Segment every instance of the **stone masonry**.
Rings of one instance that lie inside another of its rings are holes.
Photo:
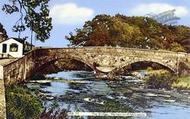
[[[0,80],[0,119],[5,119],[6,118],[6,114],[5,111],[6,113],[6,109],[5,106],[6,108],[5,103],[6,105],[5,100],[5,93],[4,82],[1,78]]]

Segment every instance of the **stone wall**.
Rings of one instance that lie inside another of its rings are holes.
[[[10,64],[4,66],[4,73],[3,71],[5,85],[9,84],[13,84],[25,81],[28,78],[26,77],[30,77],[33,74],[32,71],[35,67],[35,60],[34,62],[35,56],[33,54],[36,52],[34,51],[32,52],[30,52],[25,56],[15,61],[10,63]]]
[[[6,108],[5,95],[5,91],[4,82],[1,78],[0,80],[0,119],[6,119]]]
[[[1,71],[0,75],[0,79],[3,80],[4,78],[3,77],[3,73],[1,72],[5,72],[3,70],[3,66],[0,65],[0,73]]]

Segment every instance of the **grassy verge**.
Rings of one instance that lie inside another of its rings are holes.
[[[35,119],[39,118],[39,117],[43,110],[43,107],[40,100],[38,98],[31,94],[31,92],[26,88],[19,86],[13,86],[9,87],[6,87],[6,97],[7,115],[7,119]]]
[[[176,80],[178,81],[175,81],[172,85],[173,88],[182,89],[190,89],[190,76],[184,76],[180,77]]]

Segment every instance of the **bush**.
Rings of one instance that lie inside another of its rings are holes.
[[[186,75],[188,76],[182,76],[177,79],[172,85],[172,87],[179,89],[190,89],[190,76]]]
[[[145,79],[146,81],[146,83],[150,89],[151,88],[161,89],[163,88],[170,89],[173,83],[176,79],[175,76],[174,76],[168,71],[158,70],[160,71],[152,73]]]
[[[31,94],[30,91],[22,87],[18,86],[13,86],[11,87],[7,87],[6,90],[6,97],[7,115],[7,119],[35,119],[39,118],[40,115],[43,110],[42,105],[42,104],[39,99]]]

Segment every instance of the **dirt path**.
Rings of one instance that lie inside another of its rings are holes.
[[[5,117],[5,95],[4,88],[4,84],[2,79],[0,79],[0,119],[4,119]]]

